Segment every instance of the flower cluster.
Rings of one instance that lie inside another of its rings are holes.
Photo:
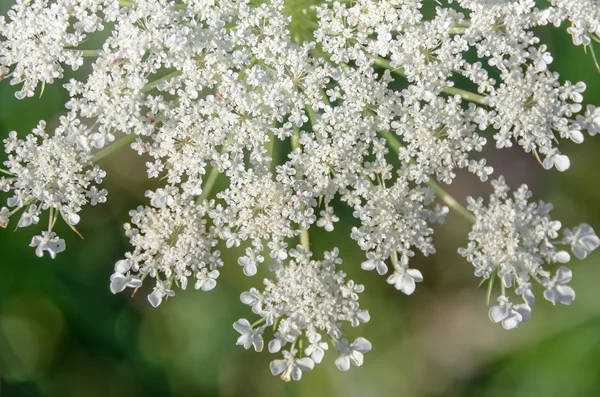
[[[72,77],[63,85],[69,96],[65,113],[50,132],[43,121],[24,138],[11,131],[4,143],[8,158],[0,169],[0,190],[10,196],[0,210],[0,227],[19,214],[18,227],[37,224],[47,211],[49,228],[31,239],[37,255],[55,256],[66,248],[52,228],[59,217],[74,229],[84,206],[106,202],[107,191],[98,186],[106,175],[97,163],[124,145],[146,158],[146,173],[160,185],[146,194],[149,204],[133,210],[124,230],[134,248],[116,263],[109,283],[112,293],[148,287],[147,300],[156,307],[192,281],[196,289],[209,291],[216,287],[222,262],[217,244],[244,249],[237,261],[246,277],[266,272],[265,261],[274,273],[261,292],[253,288],[241,297],[260,318],[253,324],[243,318],[235,323],[239,345],[261,351],[267,327],[274,329],[268,350],[284,354],[270,365],[272,373],[295,381],[321,361],[330,346],[341,354],[335,362],[341,370],[360,364],[372,345],[362,337],[351,343],[340,330],[345,321],[355,326],[370,319],[357,303],[362,286],[345,280],[336,248],[319,261],[312,259],[309,234],[316,226],[332,233],[339,218],[338,205],[348,205],[357,221],[349,236],[366,254],[359,266],[386,276],[387,283],[409,296],[423,279],[413,256],[435,254],[433,228],[453,208],[475,225],[462,253],[484,280],[501,279],[500,304],[490,309],[490,319],[512,329],[530,318],[534,283],[542,285],[547,301],[570,304],[576,295],[568,285],[572,272],[563,266],[550,273],[551,266],[568,262],[571,255],[555,247],[568,245],[576,257],[583,258],[600,244],[591,226],[583,224],[557,237],[561,224],[549,218],[550,205],[528,203],[531,193],[523,186],[509,199],[503,177],[492,182],[495,191],[488,205],[469,198],[470,213],[444,191],[443,184],[450,184],[462,168],[486,182],[494,170],[480,153],[492,138],[497,149],[518,145],[548,169],[567,170],[572,160],[558,148],[562,139],[582,143],[586,134],[600,134],[600,107],[584,104],[585,83],[564,81],[551,69],[553,56],[535,33],[537,27],[569,21],[573,41],[593,51],[598,39],[600,4],[592,0],[549,0],[541,10],[533,0],[448,0],[438,5],[417,0],[357,0],[353,2],[293,0],[181,0],[55,0],[18,0],[6,17],[0,17],[0,77],[17,86],[16,99],[27,99],[89,60],[90,72],[82,81]],[[112,27],[100,49],[87,48],[87,39],[106,26]],[[514,286],[523,303],[513,304],[505,290]]]
[[[131,223],[125,224],[125,232],[134,248],[132,252],[127,253],[124,258],[116,263],[110,286],[112,293],[122,292],[126,287],[139,288],[142,284],[142,280],[149,276],[156,280],[153,291],[147,297],[152,306],[157,307],[165,296],[175,296],[171,284],[176,283],[183,291],[187,288],[189,276],[195,281],[194,288],[209,291],[215,288],[219,273],[218,268],[224,264],[219,257],[220,252],[213,248],[217,243],[214,228],[207,228],[205,217],[210,205],[207,201],[196,206],[193,200],[180,195],[172,190],[166,198],[158,192],[147,192],[152,198],[152,207],[143,207],[130,211]]]
[[[532,195],[525,184],[515,191],[512,198],[508,198],[509,189],[503,178],[492,181],[494,191],[487,206],[483,204],[483,199],[468,198],[469,204],[468,209],[474,213],[476,221],[470,234],[468,247],[459,249],[459,253],[475,266],[475,275],[487,279],[497,276],[501,279],[502,294],[498,299],[501,306],[493,306],[490,311],[490,319],[495,322],[501,322],[505,329],[517,328],[520,323],[529,320],[534,302],[533,283],[537,283],[545,289],[544,297],[554,304],[559,303],[570,305],[576,297],[573,289],[565,284],[571,280],[571,270],[565,266],[560,266],[554,276],[545,268],[556,263],[564,264],[570,261],[570,254],[564,250],[558,250],[557,246],[570,245],[575,256],[583,260],[587,254],[600,246],[600,240],[587,223],[576,227],[572,231],[565,229],[563,240],[557,240],[562,223],[551,219],[549,215],[553,205],[541,201],[537,204],[528,202]],[[515,286],[515,294],[523,299],[523,303],[513,305],[505,290]]]
[[[364,286],[355,284],[352,280],[346,282],[344,273],[335,269],[343,262],[338,257],[338,249],[325,253],[325,259],[321,261],[311,260],[312,253],[299,246],[289,252],[292,259],[286,263],[277,265],[274,270],[276,280],[264,279],[265,291],[259,291],[255,289],[242,293],[241,301],[251,307],[253,312],[262,318],[252,325],[245,319],[238,320],[233,326],[241,335],[236,343],[248,349],[253,346],[256,351],[261,351],[264,344],[262,335],[268,327],[273,327],[273,337],[268,344],[269,353],[277,353],[289,344],[290,348],[282,351],[283,359],[274,360],[271,364],[271,372],[287,381],[300,379],[303,371],[308,371],[321,362],[329,346],[325,338],[330,339],[332,345],[340,354],[336,362],[337,367],[344,372],[350,368],[350,362],[359,367],[363,362],[363,354],[372,349],[370,344],[365,338],[359,338],[351,344],[343,336],[341,326],[345,321],[355,327],[370,320],[368,311],[359,309],[358,294],[364,291]]]

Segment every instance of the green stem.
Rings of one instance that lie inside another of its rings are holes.
[[[476,219],[471,212],[470,212],[465,208],[452,196],[444,190],[442,186],[430,178],[426,183],[435,191],[436,195],[450,207],[471,223],[475,223]]]
[[[267,150],[267,156],[271,158],[271,162],[269,165],[269,171],[273,169],[275,162],[274,157],[275,145],[275,141],[277,138],[273,132],[268,132],[269,141],[266,148]]]
[[[211,192],[215,185],[219,175],[219,172],[217,167],[213,167],[210,172],[203,187],[202,188],[202,192],[200,196],[198,198],[198,202],[200,202],[207,198]]]
[[[98,57],[100,54],[100,50],[76,50],[82,52],[83,57]]]
[[[132,133],[122,137],[111,144],[102,149],[96,153],[93,159],[93,162],[96,162],[109,155],[119,150],[136,139],[137,135]]]
[[[301,232],[300,237],[300,242],[302,246],[307,252],[310,251],[310,239],[308,230],[301,226],[300,227]],[[293,127],[294,131],[294,135],[292,138],[292,149],[295,150],[301,148],[299,140],[300,140],[300,132],[298,127],[295,124]],[[304,207],[303,204],[300,208],[301,211],[304,211]]]
[[[147,92],[151,91],[152,89],[156,88],[156,86],[164,80],[168,80],[175,77],[179,76],[183,73],[181,71],[177,70],[147,84],[142,88],[142,92],[146,93]]]
[[[430,177],[426,183],[431,187],[439,198],[451,208],[464,218],[470,222],[475,224],[476,218],[453,197],[443,189],[443,187],[436,182]],[[396,138],[392,132],[388,130],[389,131],[380,131],[380,133],[386,140],[393,150],[398,153],[403,144]]]
[[[487,106],[487,102],[486,97],[472,92],[454,87],[444,87],[442,91],[443,92],[449,95],[458,95],[465,100],[479,104],[483,106]],[[381,58],[375,58],[375,65],[379,66],[383,68],[388,69],[392,72],[403,77],[407,77],[404,72],[400,67],[395,69],[390,66],[390,62],[388,60]]]
[[[13,176],[13,174],[6,170],[2,168],[0,168],[0,173],[3,173],[10,176]]]
[[[448,33],[451,34],[464,34],[467,28],[465,27],[455,27],[450,29],[449,29]]]
[[[253,323],[251,325],[252,328],[256,327],[258,325],[263,324],[261,323],[265,322],[265,318],[261,318],[259,319]]]
[[[600,71],[600,66],[597,59],[595,52],[593,43],[590,43],[589,48],[590,46],[590,51],[595,65],[598,71]]]

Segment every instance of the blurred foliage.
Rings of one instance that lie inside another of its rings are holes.
[[[367,287],[360,304],[371,312],[372,322],[350,331],[374,342],[364,366],[343,374],[334,367],[332,353],[299,383],[286,384],[270,374],[267,363],[274,357],[266,352],[259,354],[235,346],[237,334],[230,325],[240,317],[252,317],[250,310],[239,302],[239,293],[253,286],[260,287],[265,268],[254,278],[245,278],[236,262],[237,253],[223,248],[225,264],[218,288],[208,293],[185,291],[153,311],[142,291],[132,298],[123,294],[114,297],[107,287],[113,265],[128,248],[122,229],[129,209],[146,202],[142,193],[153,185],[145,178],[144,159],[123,151],[101,161],[109,176],[103,186],[110,192],[107,204],[85,210],[79,229],[86,239],[82,240],[63,226],[58,232],[66,239],[69,249],[54,260],[37,258],[28,246],[32,230],[0,230],[0,395],[5,396],[109,396],[113,397],[164,396],[415,396],[519,397],[524,396],[600,396],[600,255],[596,253],[573,266],[577,299],[572,307],[554,307],[542,301],[535,305],[533,320],[510,333],[487,320],[486,288],[479,288],[470,266],[455,251],[465,243],[469,225],[453,213],[436,232],[437,255],[429,258],[416,257],[413,264],[424,272],[425,281],[410,298],[398,292],[373,272],[359,270],[363,255],[347,235],[355,223],[350,210],[339,207],[340,223],[333,233],[311,230],[312,245],[317,254],[338,245],[347,274]],[[588,138],[581,147],[565,141],[561,149],[572,158],[572,167],[566,174],[543,170],[532,157],[515,148],[496,151],[491,143],[486,154],[498,174],[505,174],[510,185],[529,184],[538,198],[555,203],[553,216],[569,228],[585,220],[600,231],[600,185],[597,174],[600,164],[600,139]],[[46,87],[43,97],[17,101],[7,81],[0,82],[0,139],[14,129],[23,137],[42,119],[55,126],[67,97],[60,84]],[[586,102],[600,104],[600,77],[589,55],[571,45],[569,36],[563,30],[545,29],[538,32],[555,57],[551,68],[561,74],[562,79],[587,82]],[[462,201],[468,195],[488,195],[490,187],[463,173],[448,190]],[[4,15],[12,1],[0,0],[0,13]]]

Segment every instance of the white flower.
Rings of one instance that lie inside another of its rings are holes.
[[[169,289],[169,285],[167,281],[157,280],[156,285],[154,288],[152,293],[148,295],[148,300],[151,304],[155,308],[159,306],[162,302],[163,298],[166,296],[171,297],[175,296],[175,292]]]
[[[575,298],[575,291],[570,287],[566,285],[572,278],[572,273],[570,269],[562,265],[557,271],[554,278],[546,283],[546,289],[544,292],[544,297],[555,305],[558,302],[567,305],[571,305]]]
[[[283,351],[284,359],[273,360],[270,364],[271,373],[275,376],[281,374],[281,379],[287,382],[291,380],[297,381],[301,379],[303,372],[311,371],[314,367],[315,364],[311,358],[300,358],[296,359],[293,354],[297,353],[293,349],[292,352]]]
[[[531,308],[526,303],[514,305],[510,302],[510,299],[505,296],[501,296],[497,298],[501,305],[490,307],[489,314],[490,320],[495,323],[502,322],[503,327],[508,330],[516,328],[523,322],[529,321],[531,317]]]
[[[328,344],[322,340],[322,336],[318,333],[308,333],[307,337],[310,344],[305,350],[304,353],[308,356],[313,360],[315,364],[321,363],[325,353],[328,349]]]
[[[42,257],[44,252],[47,251],[52,259],[54,259],[58,253],[65,251],[65,241],[57,237],[57,236],[54,232],[50,232],[42,231],[41,236],[34,236],[29,246],[36,248],[35,252],[37,257]]]
[[[134,288],[138,288],[142,286],[142,282],[140,278],[134,275],[128,274],[133,264],[130,259],[123,259],[116,262],[114,269],[115,272],[111,275],[110,280],[110,289],[113,294],[121,292],[127,287]]]
[[[9,222],[10,216],[10,211],[7,207],[3,207],[1,208],[0,209],[0,227],[5,228],[6,228]]]
[[[351,363],[358,367],[362,365],[364,361],[364,354],[370,351],[372,347],[371,343],[367,340],[365,338],[359,337],[350,346],[346,339],[341,340],[336,346],[340,354],[340,355],[335,362],[336,366],[342,371],[349,371]]]
[[[256,352],[261,352],[264,346],[264,342],[262,336],[263,330],[264,332],[264,327],[258,327],[254,330],[248,320],[244,319],[240,319],[233,324],[234,329],[242,335],[237,339],[236,345],[242,345],[246,350],[253,346]]]
[[[386,274],[388,271],[387,265],[383,262],[383,258],[379,255],[373,252],[370,252],[366,254],[368,260],[361,263],[361,268],[368,271],[376,269],[379,274],[382,275]]]
[[[597,237],[593,229],[590,225],[584,223],[575,227],[571,230],[567,229],[564,230],[563,244],[571,245],[571,249],[574,255],[579,259],[585,259],[587,255],[600,246],[600,238]]]
[[[326,231],[330,232],[334,230],[334,223],[338,222],[339,218],[333,212],[333,207],[328,207],[319,213],[321,217],[317,220],[316,225],[319,227],[323,227]]]
[[[252,249],[248,248],[246,250],[246,256],[241,256],[243,257],[238,258],[238,264],[243,267],[243,271],[246,276],[254,276],[257,272],[257,265],[264,261],[264,257],[260,255],[255,253]]]
[[[416,269],[413,269],[402,266],[400,266],[394,273],[387,278],[387,283],[393,285],[396,289],[401,291],[407,295],[411,295],[415,290],[416,287],[415,282],[423,282],[423,277],[420,271]]]
[[[201,289],[204,291],[209,291],[215,288],[217,283],[217,279],[219,276],[219,270],[214,270],[209,272],[205,267],[200,272],[196,273],[197,281],[195,285],[195,289]]]

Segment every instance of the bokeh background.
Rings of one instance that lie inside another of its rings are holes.
[[[267,352],[259,354],[236,346],[232,323],[241,317],[252,318],[249,308],[239,302],[239,293],[253,286],[260,287],[265,268],[256,277],[246,278],[236,263],[237,252],[222,249],[225,265],[217,288],[209,293],[188,290],[153,310],[141,292],[135,297],[111,295],[108,286],[114,263],[129,249],[122,228],[130,209],[145,202],[144,191],[153,186],[145,177],[144,159],[124,149],[101,162],[109,175],[103,186],[109,190],[108,203],[84,211],[79,229],[86,239],[82,240],[62,225],[58,230],[69,248],[55,259],[38,259],[28,246],[33,230],[0,230],[0,396],[84,396],[88,397],[187,396],[345,396],[472,396],[483,397],[518,396],[600,396],[600,253],[594,253],[585,260],[572,262],[577,299],[572,307],[554,306],[538,297],[532,320],[516,330],[506,331],[488,320],[485,287],[480,288],[470,266],[455,251],[465,244],[469,225],[454,213],[436,231],[437,256],[416,258],[412,263],[423,272],[425,280],[411,297],[400,294],[374,273],[359,270],[363,255],[347,235],[355,223],[350,212],[340,207],[341,220],[333,233],[318,231],[311,234],[313,250],[318,254],[337,245],[340,249],[345,272],[367,287],[360,304],[371,312],[372,322],[350,331],[350,336],[365,336],[374,344],[362,368],[343,373],[334,368],[334,353],[297,383],[286,384],[270,374],[267,363],[275,357]],[[490,144],[486,155],[495,168],[495,175],[504,174],[513,188],[525,182],[535,191],[535,198],[555,203],[553,214],[567,228],[586,221],[600,232],[600,138],[588,138],[582,146],[562,141],[560,149],[570,156],[572,165],[568,172],[544,171],[531,156],[518,149],[495,150]],[[46,87],[43,97],[17,101],[7,80],[0,83],[0,138],[15,130],[23,137],[43,118],[52,127],[62,113],[67,96],[60,84]],[[600,104],[600,74],[581,47],[573,47],[565,31],[547,28],[538,32],[555,57],[551,67],[567,80],[587,82],[586,103]],[[466,195],[489,195],[490,187],[462,173],[448,190],[464,202]],[[5,14],[12,1],[0,0],[0,14]]]

